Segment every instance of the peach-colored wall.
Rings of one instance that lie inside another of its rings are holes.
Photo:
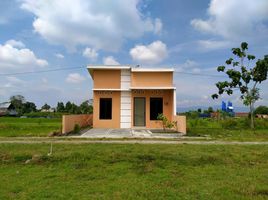
[[[93,73],[94,84],[94,88],[101,89],[101,88],[106,89],[120,89],[121,85],[121,71],[119,70],[94,70]]]
[[[173,90],[133,90],[132,93],[132,127],[134,127],[134,97],[145,97],[146,99],[146,128],[162,128],[162,124],[161,121],[157,120],[150,120],[150,97],[162,97],[163,99],[163,114],[170,120],[172,120],[173,112]]]
[[[93,99],[94,97],[93,104],[93,127],[96,128],[120,128],[120,91],[94,91],[93,94]],[[102,98],[112,98],[112,119],[110,120],[100,120],[99,117],[99,99]]]
[[[173,73],[171,72],[132,72],[131,75],[131,86],[134,87],[172,87],[173,85]]]
[[[62,118],[62,133],[67,133],[73,131],[75,124],[77,124],[81,127],[91,126],[92,125],[93,115],[91,114],[80,114],[78,115],[63,115]]]
[[[186,134],[186,116],[182,116],[176,115],[177,116],[173,116],[173,121],[175,121],[177,125],[176,130],[179,132]]]

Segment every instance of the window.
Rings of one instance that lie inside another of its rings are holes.
[[[112,119],[112,98],[100,98],[99,113],[99,119]]]
[[[159,114],[163,113],[163,98],[150,98],[150,120],[157,120],[158,113]]]

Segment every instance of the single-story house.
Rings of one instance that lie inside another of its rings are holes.
[[[7,115],[12,116],[16,116],[17,114],[17,112],[14,106],[9,102],[2,102],[4,103],[0,103],[0,116],[4,116]]]
[[[88,70],[93,80],[93,128],[162,128],[162,123],[157,118],[158,114],[162,113],[164,115],[171,121],[176,119],[176,88],[173,83],[173,74],[174,70],[170,68],[144,68],[128,66],[105,66],[87,66]],[[184,127],[185,131],[181,131],[186,133],[186,128]]]

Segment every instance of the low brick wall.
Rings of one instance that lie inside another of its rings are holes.
[[[62,133],[68,133],[72,131],[73,131],[75,124],[77,124],[81,127],[92,126],[93,122],[93,115],[91,114],[81,114],[77,115],[63,115],[62,118]]]
[[[186,128],[187,127],[186,122],[186,116],[181,116],[177,115],[173,117],[173,122],[174,120],[177,124],[176,130],[179,132],[186,134],[187,133]]]

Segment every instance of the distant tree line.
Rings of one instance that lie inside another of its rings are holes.
[[[15,108],[19,116],[29,113],[38,112],[42,110],[46,110],[44,111],[51,109],[51,106],[46,103],[41,107],[41,110],[38,110],[34,102],[32,102],[26,101],[25,97],[21,95],[15,95],[10,97],[10,101],[11,103]],[[58,102],[54,112],[72,114],[89,114],[93,112],[93,108],[88,99],[79,105],[76,105],[76,104],[69,101],[65,104],[62,102]]]

